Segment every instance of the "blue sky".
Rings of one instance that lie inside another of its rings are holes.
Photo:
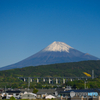
[[[0,67],[4,67],[4,66],[12,64],[22,60],[36,53],[55,41],[59,41],[64,42],[74,48],[82,52],[90,54],[100,58],[100,0],[0,0]]]

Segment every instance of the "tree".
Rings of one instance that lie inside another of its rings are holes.
[[[37,93],[38,91],[35,87],[33,90],[33,93]]]
[[[11,100],[15,100],[15,98],[13,96],[9,99]]]

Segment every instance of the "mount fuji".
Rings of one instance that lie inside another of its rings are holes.
[[[57,41],[54,42],[42,50],[35,54],[17,63],[10,65],[0,68],[0,70],[5,70],[17,68],[21,68],[29,66],[34,66],[43,65],[52,64],[59,63],[74,62],[82,61],[93,60],[100,60],[100,59],[96,57],[86,53],[83,53],[75,49],[63,42],[55,42]]]

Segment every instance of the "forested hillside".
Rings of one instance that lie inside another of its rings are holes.
[[[36,76],[41,77],[45,76],[46,77],[56,77],[54,76],[61,77],[74,77],[78,76],[76,77],[86,76],[82,73],[84,72],[88,72],[86,73],[92,74],[92,70],[94,70],[94,74],[95,76],[99,76],[100,72],[100,60],[96,61],[85,61],[77,62],[69,63],[53,64],[49,65],[35,66],[37,67],[32,66],[23,68],[14,69],[2,71],[0,71],[0,76],[3,77],[1,76],[9,77],[7,76],[20,77],[34,77]]]
[[[100,84],[99,86],[100,80],[100,60],[96,61],[85,61],[70,63],[55,64],[49,65],[35,66],[37,67],[33,66],[27,67],[19,69],[18,67],[18,69],[14,69],[2,71],[0,71],[0,88],[4,88],[6,86],[8,88],[27,88],[28,86],[28,81],[24,82],[21,80],[17,78],[20,77],[44,77],[42,76],[47,77],[56,77],[54,76],[61,77],[82,77],[86,76],[82,73],[85,72],[86,72],[90,74],[92,73],[92,70],[94,70],[94,74],[96,78],[92,80],[92,79],[87,80],[88,82],[87,86],[89,87],[87,88],[100,88]],[[30,84],[30,88],[53,88],[57,86],[46,83],[41,83],[31,82]],[[77,88],[84,88],[84,81],[86,80],[78,80],[74,81],[70,82],[72,81],[65,82],[67,83],[63,86],[70,85],[74,88],[76,87]]]

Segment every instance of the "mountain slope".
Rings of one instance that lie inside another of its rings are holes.
[[[77,50],[66,44],[62,42],[54,42],[39,52],[19,62],[11,65],[0,68],[0,70],[5,70],[9,69],[20,68],[30,66],[46,65],[47,64],[63,63],[68,62],[75,62],[87,60],[98,60],[98,58],[88,54],[83,53]]]
[[[100,60],[95,61],[91,60],[93,61],[83,61],[77,62],[63,63],[57,64],[43,65],[35,67],[32,66],[28,67],[14,69],[8,70],[0,71],[0,76],[7,77],[11,76],[16,77],[85,77],[86,75],[82,73],[85,72],[86,72],[92,75],[92,70],[94,70],[94,75],[95,77],[100,75]]]

